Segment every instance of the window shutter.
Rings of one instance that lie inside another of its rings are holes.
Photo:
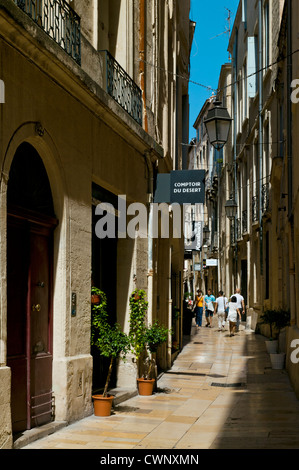
[[[247,0],[242,0],[242,21],[244,24],[244,29],[247,30]]]
[[[248,93],[248,97],[250,98],[254,97],[257,91],[257,51],[256,46],[257,48],[257,37],[253,36],[254,37],[248,37],[248,51],[247,68],[248,78],[247,83]]]

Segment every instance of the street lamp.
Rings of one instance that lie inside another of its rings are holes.
[[[230,199],[226,201],[225,206],[226,215],[230,220],[234,220],[235,217],[237,212],[237,204],[235,200],[234,201],[233,196],[231,193]]]
[[[214,146],[216,150],[222,149],[227,142],[231,124],[232,120],[228,113],[227,108],[223,107],[221,101],[216,100],[214,103],[214,107],[210,109],[207,114],[207,117],[204,121],[210,143]]]
[[[232,120],[230,116],[226,107],[222,106],[222,102],[217,99],[214,102],[214,106],[208,110],[207,116],[204,122],[206,128],[208,139],[211,145],[218,151],[222,149],[227,142],[231,125]],[[220,282],[220,263],[218,263],[218,282]],[[219,207],[220,201],[218,196],[218,215],[219,213]],[[218,242],[219,240],[219,236],[220,228],[218,234]],[[237,206],[235,202],[236,210]]]

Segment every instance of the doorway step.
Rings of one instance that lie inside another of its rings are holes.
[[[47,424],[24,431],[15,435],[14,438],[13,449],[19,449],[31,443],[44,437],[48,436],[61,429],[67,425],[67,421],[54,421]]]
[[[27,430],[21,433],[16,434],[14,437],[13,449],[19,449],[35,441],[46,437],[67,426],[69,424],[65,421],[54,421],[47,424]],[[114,406],[118,405],[127,400],[137,395],[137,387],[133,389],[125,388],[117,388],[109,390],[109,394],[110,393],[115,396],[113,403]]]

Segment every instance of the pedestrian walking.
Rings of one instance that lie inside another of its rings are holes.
[[[234,336],[236,329],[237,320],[241,315],[237,307],[237,300],[236,296],[232,296],[229,303],[229,313],[227,318],[229,322],[229,325],[230,337]]]
[[[237,331],[239,331],[239,326],[241,319],[241,311],[244,315],[245,311],[245,305],[244,298],[241,294],[240,288],[237,288],[235,293],[234,296],[236,297],[237,301],[237,308],[240,314],[237,319],[236,330]]]
[[[203,305],[204,299],[202,291],[198,289],[197,292],[197,294],[194,301],[194,308],[196,324],[197,327],[201,327],[202,325]]]
[[[225,323],[226,320],[225,315],[226,310],[228,302],[228,300],[224,295],[223,291],[221,290],[220,290],[216,299],[215,304],[215,308],[214,310],[215,316],[217,312],[218,320],[218,331],[224,331]]]
[[[210,327],[212,326],[212,322],[214,310],[214,307],[215,297],[212,293],[211,289],[208,289],[207,294],[204,298],[205,306],[205,311],[206,323],[206,327]]]
[[[227,319],[229,311],[229,304],[228,300],[227,300],[225,312],[225,321],[227,321]],[[224,296],[225,298],[225,294],[223,294]]]

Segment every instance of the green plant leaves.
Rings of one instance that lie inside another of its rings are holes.
[[[107,312],[107,298],[104,292],[97,288],[92,287],[91,294],[100,296],[100,301],[96,304],[92,304],[91,325],[91,344],[97,348],[102,356],[106,357],[111,359],[111,368],[114,359],[120,356],[124,359],[130,350],[132,351],[138,361],[144,352],[151,353],[155,353],[159,345],[167,341],[170,330],[155,321],[153,325],[147,326],[147,317],[148,303],[146,299],[146,294],[144,290],[134,290],[130,299],[130,329],[128,335],[124,333],[118,323],[111,325],[109,322],[109,316]],[[150,365],[149,369],[149,375],[153,367],[152,358],[147,358]],[[107,390],[109,380],[111,372],[110,370],[105,390]]]
[[[96,288],[92,287],[92,294],[100,295],[100,304],[92,304],[91,327],[91,344],[97,348],[101,355],[109,358],[113,357],[116,358],[121,354],[124,358],[130,349],[130,344],[128,336],[121,329],[118,323],[110,326],[107,310],[107,298],[105,293]]]
[[[269,324],[270,328],[270,334],[272,338],[272,332],[273,326],[279,330],[279,331],[290,324],[290,312],[289,310],[279,309],[266,309],[259,319],[261,319],[261,323],[265,324]]]
[[[165,326],[160,325],[158,321],[156,321],[153,325],[147,328],[145,336],[146,343],[148,348],[151,353],[156,352],[159,345],[167,341],[168,337],[169,331]]]
[[[148,303],[146,300],[146,293],[142,290],[134,290],[130,299],[130,329],[129,334],[132,351],[135,354],[137,361],[145,349],[152,353],[157,351],[158,346],[167,341],[170,330],[163,326],[156,320],[153,325],[147,327],[147,315]]]
[[[146,319],[148,306],[148,302],[146,300],[146,295],[145,291],[141,290],[135,290],[132,294],[129,301],[130,307],[130,319],[129,321],[130,325],[129,336],[131,345],[131,349],[135,356],[137,361],[144,350],[146,345]]]

